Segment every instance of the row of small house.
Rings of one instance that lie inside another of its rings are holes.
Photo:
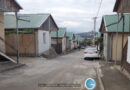
[[[80,42],[82,39],[81,37],[74,34],[75,33],[70,33],[66,31],[66,28],[59,28],[55,21],[51,15],[52,14],[17,14],[17,12],[23,8],[14,0],[0,0],[0,52],[3,52],[8,54],[9,55],[16,55],[19,50],[19,54],[25,56],[38,56],[47,51],[52,47],[59,53],[62,53],[66,51],[69,51],[80,46]],[[13,12],[16,14],[3,14],[6,12]],[[16,29],[18,25],[18,30],[16,30]],[[18,31],[20,32],[17,32]],[[18,33],[20,34],[17,34]]]
[[[127,58],[130,56],[128,52],[128,51],[130,47],[128,44],[128,42],[129,38],[128,38],[130,35],[130,10],[129,5],[130,7],[130,2],[127,1],[129,0],[116,0],[116,5],[115,3],[114,11],[118,13],[118,14],[111,15],[107,15],[103,16],[101,26],[100,28],[101,36],[103,39],[104,45],[104,49],[103,54],[105,59],[108,61],[110,60],[115,61],[116,64],[118,62],[121,63],[122,68],[125,68],[129,73],[130,71],[130,58]],[[125,13],[122,12],[127,12]]]
[[[79,37],[81,36],[75,35],[75,34],[71,32],[67,32],[66,29],[67,28],[59,28],[58,32],[51,32],[51,41],[52,47],[54,47],[57,52],[60,53],[64,53],[71,50],[76,49],[79,47],[80,47],[81,43],[83,40],[83,38]]]
[[[27,20],[25,21],[21,21],[17,22],[20,24],[18,25],[19,31],[19,43],[20,49],[19,51],[20,55],[25,56],[38,56],[42,54],[46,51],[48,51],[53,46],[57,53],[63,53],[67,51],[72,50],[75,48],[79,47],[80,43],[80,37],[76,35],[75,34],[70,32],[66,32],[66,28],[59,28],[55,22],[53,18],[50,14],[20,14],[18,15],[20,19]],[[15,15],[13,15],[7,14],[9,15],[5,15],[5,33],[6,33],[5,37],[6,43],[7,41],[9,45],[14,46],[14,48],[17,47],[17,43],[16,26],[16,20]],[[16,55],[16,51],[15,53],[14,50],[7,45],[6,46],[6,53],[9,55]]]

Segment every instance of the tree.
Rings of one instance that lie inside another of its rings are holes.
[[[103,51],[103,47],[105,46],[103,45],[103,38],[102,37],[100,37],[96,39],[95,44],[96,44],[97,48],[98,49],[98,46],[100,48],[100,52]],[[100,46],[99,45],[100,45]]]
[[[91,46],[92,44],[92,40],[88,40],[87,43],[88,46]]]

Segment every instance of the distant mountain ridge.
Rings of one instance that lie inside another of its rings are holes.
[[[84,33],[80,33],[76,34],[86,39],[92,39],[93,37],[93,32],[82,32]],[[97,33],[97,32],[96,31],[96,33]]]

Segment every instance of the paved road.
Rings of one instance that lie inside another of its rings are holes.
[[[87,61],[83,60],[83,51],[76,51],[76,52],[66,55],[60,56],[54,59],[49,60],[43,59],[45,58],[24,58],[24,61],[26,61],[27,66],[22,68],[6,72],[0,74],[0,90],[83,90],[84,86],[84,83],[86,79],[91,77],[96,79],[96,72],[95,68],[99,65],[99,62],[97,61]],[[74,88],[76,87],[39,87],[38,84],[80,84],[81,86],[81,87]],[[94,89],[97,90],[99,89]],[[30,60],[32,59],[32,61]]]

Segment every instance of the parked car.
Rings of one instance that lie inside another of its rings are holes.
[[[81,49],[85,49],[85,46],[81,46]]]
[[[100,56],[98,51],[97,48],[93,47],[88,47],[90,48],[86,48],[84,51],[84,58],[85,60],[92,59],[99,59]]]

